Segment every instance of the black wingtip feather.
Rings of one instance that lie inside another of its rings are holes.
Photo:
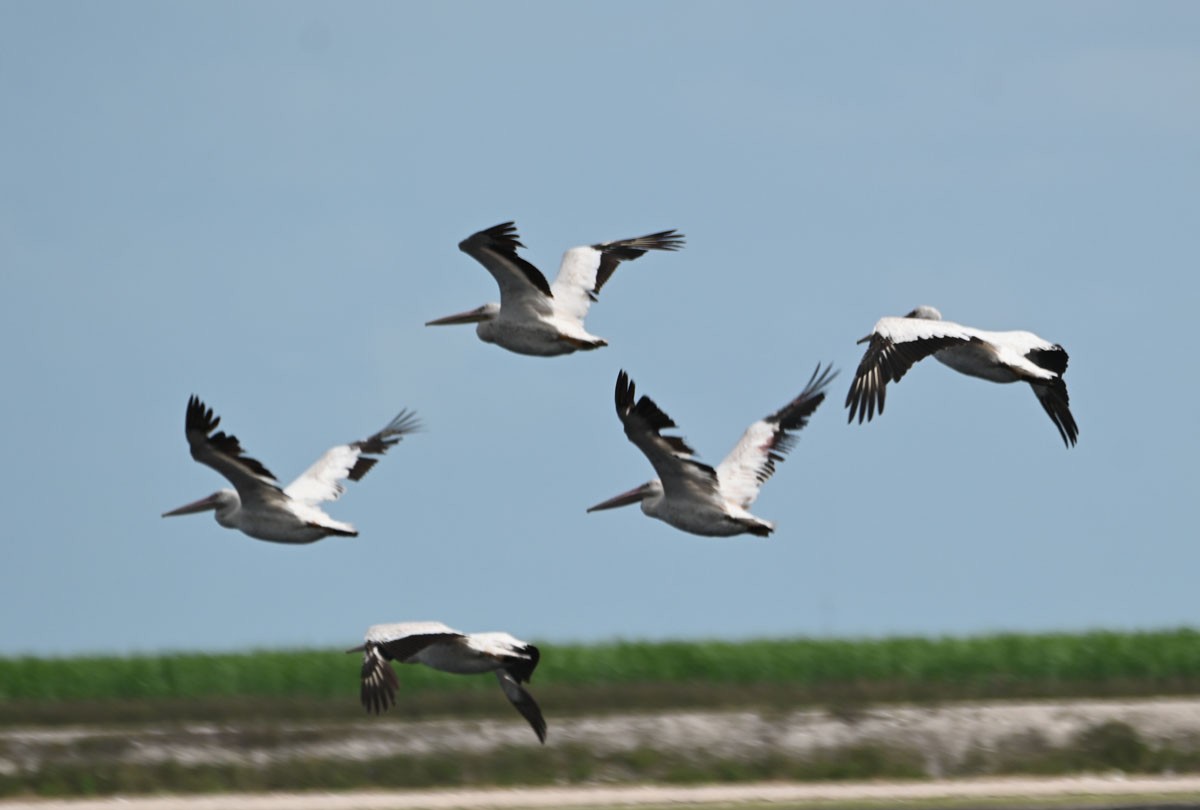
[[[833,369],[831,363],[823,369],[819,363],[801,393],[789,403],[770,417],[769,421],[777,422],[784,431],[793,431],[802,429],[820,404],[824,401],[826,395],[824,390],[839,372]]]
[[[532,675],[540,660],[540,651],[535,645],[526,645],[521,651],[529,658],[513,658],[505,667],[512,676],[520,683],[526,683],[530,682]]]
[[[616,409],[623,423],[632,415],[644,420],[656,432],[666,429],[677,427],[676,423],[648,397],[644,395],[639,399],[636,398],[636,385],[623,369],[618,375],[615,393]]]
[[[386,427],[366,439],[350,445],[359,450],[361,455],[347,475],[348,480],[357,482],[371,470],[379,459],[371,457],[385,454],[390,448],[399,443],[404,436],[420,430],[421,424],[415,413],[406,409],[400,412]]]
[[[600,266],[597,271],[595,284],[589,294],[592,300],[596,300],[598,293],[613,274],[620,262],[636,260],[650,250],[676,251],[685,246],[684,236],[673,229],[639,237],[596,244],[590,247],[601,252]]]
[[[503,245],[513,249],[526,247],[520,241],[518,232],[514,221],[507,221],[475,233],[458,243],[460,250],[467,252],[473,241],[490,241],[498,246]]]
[[[1041,405],[1056,427],[1067,449],[1076,445],[1079,430],[1069,406],[1069,395],[1064,381],[1059,378],[1047,382],[1031,383]]]
[[[690,457],[695,455],[694,449],[680,436],[662,436],[661,430],[676,428],[677,424],[652,399],[644,395],[636,399],[636,386],[623,369],[618,375],[615,395],[617,414],[625,426],[627,436],[631,436],[629,424],[630,420],[638,420],[643,422],[675,453],[681,456]],[[694,464],[715,475],[713,468],[692,459]]]
[[[361,675],[360,701],[367,712],[379,715],[395,704],[395,695],[399,686],[399,681],[391,665],[373,644],[368,643],[365,649]]]

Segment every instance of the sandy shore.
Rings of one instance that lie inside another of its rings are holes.
[[[1085,776],[1043,779],[1022,778],[853,783],[759,783],[738,785],[583,787],[516,789],[284,794],[259,795],[233,794],[190,797],[152,797],[0,802],[2,810],[453,810],[469,808],[520,810],[524,808],[673,807],[744,804],[801,806],[851,802],[873,804],[1011,800],[1015,804],[1030,801],[1077,799],[1081,802],[1104,800],[1105,806],[1171,802],[1173,807],[1200,805],[1200,777],[1159,777]]]

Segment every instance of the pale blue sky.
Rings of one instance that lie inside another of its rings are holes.
[[[1200,221],[1200,6],[1189,3],[606,3],[0,2],[0,356],[4,373],[0,654],[353,644],[370,623],[425,618],[544,640],[1176,627],[1199,620],[1194,330]],[[632,509],[586,515],[585,507],[651,478],[649,463],[625,440],[612,407],[612,384],[622,368],[675,419],[705,461],[719,462],[746,426],[797,394],[817,362],[833,362],[843,373],[753,510],[779,525],[773,538],[702,539],[679,532]],[[329,509],[362,536],[287,548],[221,529],[209,515],[163,520],[160,513],[225,485],[189,458],[181,424],[189,393],[203,396],[253,455],[288,481],[329,445],[364,437],[408,406],[427,424]],[[622,266],[587,319],[609,348],[554,360],[516,356],[479,342],[470,328],[424,328],[424,321],[497,299],[488,274],[455,247],[465,235],[515,218],[530,259],[551,276],[565,247],[675,227],[687,234],[688,248]],[[980,329],[1030,329],[1065,346],[1080,445],[1067,451],[1027,387],[989,385],[926,360],[889,393],[887,414],[867,426],[847,426],[842,400],[872,324],[923,303]]]

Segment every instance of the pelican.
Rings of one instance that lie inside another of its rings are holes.
[[[850,422],[857,414],[859,423],[871,420],[876,410],[883,414],[887,382],[899,382],[912,365],[929,355],[960,373],[999,383],[1028,382],[1068,448],[1076,444],[1078,428],[1069,408],[1069,395],[1062,376],[1067,369],[1068,355],[1061,345],[1051,343],[1028,331],[989,332],[942,320],[941,312],[930,306],[920,306],[902,317],[885,317],[878,321],[871,333],[857,342],[869,342],[846,398]]]
[[[537,703],[521,683],[528,683],[539,661],[539,649],[504,632],[464,634],[440,622],[427,621],[372,625],[367,631],[364,644],[346,651],[349,653],[363,652],[360,699],[365,709],[379,714],[395,704],[395,694],[400,684],[389,660],[411,664],[420,663],[440,671],[458,674],[475,674],[493,671],[506,697],[528,722],[541,742],[545,741],[547,727]]]
[[[219,472],[233,484],[234,490],[223,489],[203,499],[164,513],[164,517],[214,510],[216,521],[225,528],[237,529],[254,538],[280,543],[297,544],[311,543],[331,535],[354,537],[359,534],[352,525],[333,519],[318,507],[321,502],[337,500],[344,491],[343,480],[358,481],[378,462],[378,457],[420,426],[414,414],[405,410],[378,432],[364,440],[331,448],[286,488],[281,488],[274,475],[260,462],[245,455],[237,438],[224,432],[212,433],[221,421],[198,397],[193,394],[188,401],[185,423],[185,431],[193,459]]]
[[[660,477],[589,508],[588,513],[641,502],[642,512],[682,530],[704,536],[730,536],[745,533],[766,537],[774,530],[774,524],[756,517],[747,510],[757,498],[761,486],[774,474],[775,466],[795,444],[793,432],[802,429],[825,396],[822,389],[837,375],[827,366],[823,372],[819,364],[803,391],[783,408],[750,426],[728,456],[715,469],[695,459],[693,450],[680,436],[662,436],[659,431],[678,426],[646,395],[635,401],[636,387],[624,370],[619,373],[615,390],[616,410],[629,440],[645,454]]]
[[[425,326],[477,323],[477,335],[482,340],[521,354],[540,356],[555,356],[607,346],[606,341],[587,332],[583,323],[591,304],[621,262],[635,260],[649,250],[675,251],[684,246],[684,236],[673,229],[639,237],[571,248],[564,254],[556,280],[551,285],[535,266],[517,254],[517,248],[522,248],[514,222],[509,221],[476,233],[459,243],[459,248],[482,264],[495,279],[500,289],[501,303],[489,303],[476,309],[427,322]]]

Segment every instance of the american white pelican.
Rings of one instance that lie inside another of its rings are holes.
[[[529,723],[540,741],[544,743],[547,727],[537,703],[520,683],[529,681],[540,659],[539,649],[504,632],[464,634],[439,622],[407,622],[375,625],[368,629],[364,644],[347,651],[349,653],[363,652],[364,656],[361,672],[361,703],[367,710],[379,714],[394,704],[399,683],[389,661],[412,664],[420,663],[441,671],[458,674],[475,674],[493,671],[506,697]]]
[[[281,488],[273,474],[260,462],[245,455],[237,437],[221,432],[211,435],[221,420],[194,395],[189,398],[185,422],[185,431],[193,459],[214,469],[230,481],[236,490],[223,489],[203,499],[164,513],[163,517],[215,510],[216,521],[223,527],[237,529],[254,538],[281,543],[298,544],[310,543],[331,535],[357,536],[358,532],[350,524],[334,520],[317,506],[320,502],[337,500],[344,491],[343,480],[358,481],[378,462],[378,457],[420,426],[414,414],[405,409],[380,431],[366,439],[329,449],[309,468],[287,487]]]
[[[869,342],[846,398],[850,421],[870,421],[876,411],[883,413],[887,383],[899,381],[913,364],[930,355],[942,363],[964,374],[1000,383],[1028,382],[1068,448],[1077,442],[1078,428],[1069,408],[1069,396],[1063,377],[1068,365],[1068,355],[1063,348],[1027,331],[989,332],[942,320],[939,310],[929,306],[920,306],[902,317],[883,317],[869,334],[857,343]]]
[[[675,422],[645,395],[635,402],[636,387],[623,370],[619,373],[615,389],[616,409],[627,436],[647,457],[660,477],[590,508],[588,513],[640,502],[644,513],[685,531],[704,536],[730,536],[745,533],[768,537],[775,525],[747,512],[763,485],[775,471],[775,465],[795,443],[793,432],[802,429],[825,396],[822,389],[837,375],[827,366],[823,372],[819,364],[803,391],[783,408],[750,426],[728,456],[715,469],[694,459],[694,452],[680,436],[661,436],[662,429],[677,427]]]
[[[501,303],[487,303],[476,309],[427,322],[426,326],[478,323],[476,331],[480,339],[520,354],[543,356],[554,356],[606,346],[606,341],[587,332],[583,323],[590,306],[621,261],[635,260],[649,250],[675,251],[684,246],[684,236],[673,229],[640,237],[571,248],[564,254],[556,280],[551,285],[536,267],[517,254],[516,249],[523,248],[513,222],[507,222],[474,234],[458,244],[459,248],[480,262],[499,284]]]

